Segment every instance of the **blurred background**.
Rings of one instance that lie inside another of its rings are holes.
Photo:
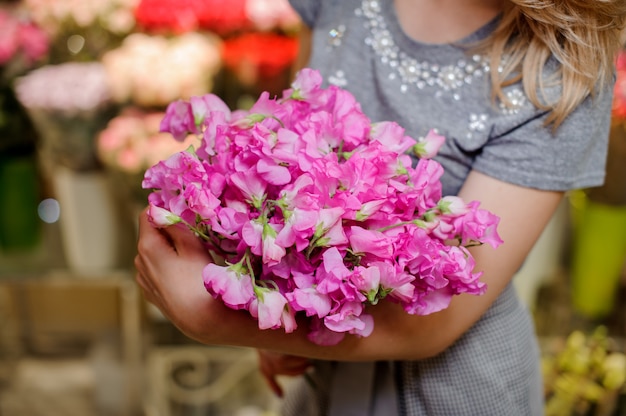
[[[279,403],[262,381],[256,369],[256,354],[248,349],[201,346],[179,333],[158,311],[144,302],[134,282],[132,261],[135,248],[137,215],[146,202],[147,192],[140,187],[145,169],[187,146],[158,131],[167,104],[177,99],[214,92],[232,108],[247,108],[263,90],[276,95],[289,85],[298,48],[299,19],[286,0],[0,0],[0,416],[97,416],[276,415]],[[544,356],[546,411],[548,415],[626,415],[626,162],[626,57],[620,57],[611,131],[607,181],[603,187],[570,192],[514,281],[523,299],[534,314]]]

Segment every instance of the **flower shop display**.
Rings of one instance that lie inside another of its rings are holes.
[[[56,164],[80,171],[95,169],[99,166],[95,151],[95,137],[113,115],[115,111],[107,84],[106,72],[101,64],[96,62],[79,63],[70,62],[62,64],[45,66],[32,71],[16,80],[15,85],[16,96],[28,113],[38,133],[43,162]]]
[[[39,192],[38,171],[34,155],[36,135],[31,122],[16,98],[13,88],[14,79],[41,64],[47,58],[49,49],[49,36],[32,21],[18,4],[12,4],[0,8],[0,190],[0,251],[29,250],[36,246],[40,238],[40,225],[37,214],[37,207]]]
[[[545,411],[547,416],[598,416],[623,414],[618,410],[619,396],[626,397],[626,355],[619,351],[615,341],[608,336],[607,328],[599,325],[590,335],[578,330],[573,331],[568,337],[545,346],[542,361],[546,400]]]
[[[214,78],[221,66],[221,42],[217,37],[199,33],[186,33],[176,37],[154,36],[141,33],[134,33],[126,38],[120,47],[105,53],[101,59],[107,74],[107,80],[113,99],[120,104],[129,104],[150,108],[163,108],[173,100],[204,94],[212,90]]]
[[[273,98],[265,91],[249,111],[231,111],[221,99],[211,94],[170,103],[161,127],[180,141],[192,133],[200,138],[195,150],[182,151],[148,169],[142,185],[152,191],[149,196],[149,218],[155,227],[184,226],[201,238],[217,262],[206,265],[202,276],[207,292],[231,308],[248,311],[262,329],[282,329],[288,333],[296,328],[296,314],[308,316],[310,341],[323,345],[337,344],[347,333],[365,337],[371,333],[374,323],[366,308],[382,301],[399,302],[408,313],[424,315],[445,309],[453,296],[462,293],[480,295],[487,289],[467,247],[484,243],[497,247],[501,242],[497,232],[499,218],[472,202],[467,203],[458,198],[441,194],[442,165],[431,159],[445,139],[434,132],[417,141],[405,135],[404,129],[393,122],[373,122],[364,115],[353,95],[338,87],[322,88],[319,72],[304,68],[280,97]],[[415,166],[408,150],[419,158]]]
[[[39,164],[43,172],[43,177],[50,181],[54,197],[58,199],[61,208],[60,227],[62,243],[69,269],[82,273],[119,266],[122,228],[119,224],[117,210],[106,179],[101,171],[101,165],[96,153],[96,137],[117,112],[108,88],[106,72],[100,62],[68,62],[63,64],[43,66],[30,72],[16,80],[15,89],[18,99],[29,115],[38,134],[37,149]]]

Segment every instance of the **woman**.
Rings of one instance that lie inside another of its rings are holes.
[[[517,298],[511,280],[567,190],[598,185],[603,180],[611,102],[613,61],[626,11],[624,1],[370,0],[291,0],[310,30],[310,57],[306,65],[320,70],[327,81],[351,90],[371,120],[396,120],[414,138],[434,128],[448,138],[437,158],[444,168],[444,194],[458,195],[466,201],[476,200],[500,217],[499,233],[505,243],[498,248],[479,246],[471,250],[489,288],[483,296],[457,296],[446,310],[426,316],[407,315],[397,304],[381,303],[370,311],[375,321],[375,331],[366,338],[348,337],[336,346],[319,347],[307,341],[305,332],[259,331],[254,320],[221,305],[203,293],[201,271],[209,258],[190,234],[172,229],[161,234],[142,217],[136,264],[138,281],[147,297],[183,332],[202,343],[256,347],[261,351],[261,369],[276,390],[276,374],[299,374],[313,359],[312,384],[298,383],[286,396],[284,414],[379,415],[537,415],[542,413],[542,389],[538,350],[530,315]]]

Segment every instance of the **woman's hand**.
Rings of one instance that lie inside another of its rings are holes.
[[[172,226],[165,228],[155,228],[149,223],[145,210],[139,217],[139,236],[137,248],[138,252],[134,260],[136,271],[136,279],[146,299],[157,307],[169,319],[184,332],[193,332],[198,320],[202,318],[197,312],[209,307],[213,300],[211,296],[205,290],[202,277],[202,271],[205,265],[212,261],[210,256],[199,238],[182,226]]]
[[[275,377],[282,375],[293,376],[298,376],[304,373],[311,365],[311,361],[307,358],[296,356],[277,353],[265,350],[257,350],[259,359],[259,367],[262,374],[271,389],[277,396],[282,397],[283,393],[282,388]]]

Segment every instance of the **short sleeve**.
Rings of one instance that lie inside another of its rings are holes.
[[[535,112],[532,116],[519,120],[512,126],[495,126],[491,136],[474,161],[473,169],[507,182],[523,186],[544,190],[563,191],[598,186],[604,182],[610,123],[612,94],[606,92],[595,99],[589,97],[580,104],[559,127],[555,132],[544,126],[547,112]]]
[[[320,7],[321,0],[288,0],[293,8],[300,16],[302,20],[307,26],[311,28],[315,26],[315,22],[318,16]]]

